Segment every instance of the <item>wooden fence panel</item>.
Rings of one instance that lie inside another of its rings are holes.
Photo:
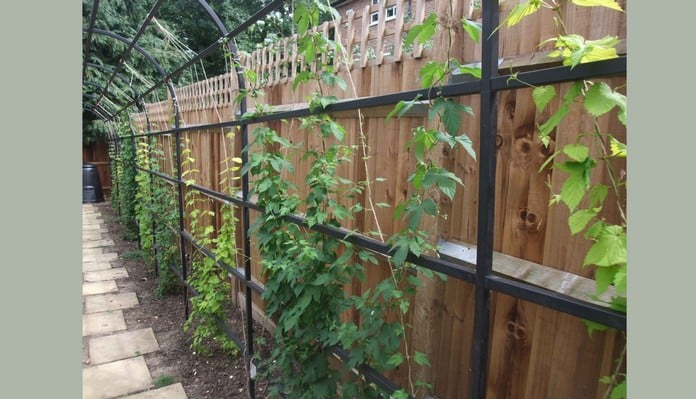
[[[576,132],[591,132],[594,126],[583,113],[581,104],[574,104],[567,117],[552,134],[549,149],[541,145],[536,130],[559,106],[560,98],[569,88],[570,83],[554,85],[557,95],[544,112],[536,112],[529,88],[498,93],[497,165],[494,234],[494,270],[559,290],[558,276],[576,284],[564,292],[582,296],[592,289],[592,270],[581,266],[590,243],[579,236],[571,236],[567,224],[568,212],[563,205],[547,206],[552,193],[559,193],[565,174],[550,168],[538,170],[553,152],[574,141]],[[493,294],[488,398],[601,398],[604,392],[598,378],[611,372],[614,360],[624,345],[623,337],[615,332],[595,333],[591,339],[581,320],[505,295]],[[363,124],[356,113],[335,115],[347,131],[346,145],[356,146],[354,161],[339,168],[338,175],[355,182],[372,179],[372,202],[390,205],[361,214],[343,226],[367,233],[380,230],[387,237],[403,227],[403,221],[393,219],[393,208],[411,194],[407,180],[415,166],[414,156],[405,148],[414,127],[427,122],[424,114],[409,115],[399,120],[385,121],[386,109],[363,109]],[[410,348],[428,353],[431,369],[414,369],[416,377],[433,383],[433,393],[439,398],[468,399],[474,301],[474,285],[450,278],[447,282],[429,281],[418,292],[407,321],[415,327],[408,335]],[[348,13],[341,22],[340,35],[353,62],[337,72],[349,86],[345,94],[334,88],[323,92],[341,99],[380,95],[420,88],[417,74],[426,61],[444,59],[449,37],[437,36],[432,45],[384,54],[389,34],[382,20],[375,30],[369,27],[370,6]],[[465,187],[460,187],[453,200],[437,198],[448,218],[428,221],[426,228],[436,242],[460,243],[473,256],[477,239],[477,222],[479,163],[461,150],[447,150],[435,157],[462,179]],[[265,96],[249,100],[250,111],[256,103],[289,108],[303,104],[318,87],[313,84],[291,89],[296,72],[308,66],[298,53],[292,37],[244,57],[241,63],[264,79],[256,87],[265,90]],[[536,47],[543,40],[556,34],[551,11],[544,9],[512,28],[500,30],[501,73],[553,63],[543,56],[552,46]],[[185,125],[205,124],[235,119],[236,75],[228,74],[176,89]],[[240,153],[239,135],[227,139],[223,131],[193,131],[186,134],[199,171],[198,184],[224,192],[220,174],[225,160]],[[595,40],[611,33],[626,41],[625,15],[610,10],[572,6],[567,2],[561,6],[568,30]],[[321,144],[316,135],[299,129],[299,120],[265,123],[299,146],[299,152]],[[450,55],[467,64],[481,61],[481,46],[472,42],[457,23]],[[437,15],[457,22],[464,16],[480,22],[480,14],[471,1],[438,2]],[[468,133],[478,154],[480,114],[479,96],[463,96],[456,100],[471,107],[476,116],[463,116],[461,133]],[[164,129],[172,121],[170,100],[146,105],[153,130]],[[359,294],[388,276],[388,269],[383,259],[378,267],[368,267],[365,282],[346,287],[348,293]],[[416,1],[412,21],[402,21],[404,0],[380,4],[379,9],[398,3],[397,35],[424,19],[424,1]],[[301,197],[307,194],[304,180],[310,164],[294,156],[295,172],[283,176],[297,186]],[[626,133],[613,112],[599,119],[598,127],[625,142]],[[157,138],[165,154],[162,164],[165,174],[173,171],[172,135]],[[602,214],[609,221],[618,221],[619,208],[612,192]],[[262,283],[261,262],[256,246],[252,245],[252,273],[255,281]],[[386,374],[405,386],[406,377],[404,368]],[[609,178],[605,169],[595,168],[592,179],[606,183]],[[501,21],[519,1],[501,2]],[[341,198],[341,203],[349,206],[359,201],[369,209],[365,194],[357,199]],[[624,78],[600,79],[614,87],[624,85]],[[369,157],[362,161],[361,127]],[[254,294],[253,301],[256,311],[263,312],[263,302]],[[625,162],[612,161],[615,172],[625,169]],[[326,34],[335,27],[329,22],[318,29]],[[348,312],[343,319],[359,321],[358,314]],[[243,299],[244,291],[235,285],[234,297]],[[133,116],[142,129],[143,114]],[[371,59],[368,48],[379,50]],[[596,156],[598,149],[594,143],[590,149]],[[238,246],[242,244],[239,223]],[[217,230],[221,220],[214,221]]]

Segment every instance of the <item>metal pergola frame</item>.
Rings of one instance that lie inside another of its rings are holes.
[[[430,256],[416,256],[409,252],[407,262],[471,283],[475,285],[474,331],[471,354],[470,398],[485,398],[490,350],[491,293],[496,292],[621,330],[626,330],[626,317],[624,313],[555,292],[499,274],[494,274],[492,269],[493,249],[496,160],[497,92],[529,87],[522,83],[537,85],[566,82],[591,78],[626,75],[626,57],[580,65],[576,67],[554,67],[519,73],[515,75],[500,75],[498,69],[498,34],[494,27],[499,25],[499,1],[482,1],[482,75],[479,81],[443,85],[440,95],[447,97],[478,94],[480,98],[480,126],[478,220],[476,264],[461,264]],[[184,239],[213,260],[216,255],[196,241],[183,225],[183,188],[186,184],[181,175],[181,133],[195,129],[219,135],[218,128],[237,126],[241,128],[241,148],[248,144],[247,126],[256,123],[274,121],[310,115],[309,107],[252,118],[239,119],[228,122],[181,127],[177,101],[171,81],[185,70],[226,43],[234,60],[238,61],[237,51],[228,39],[234,38],[254,23],[282,6],[284,0],[274,0],[232,31],[228,31],[214,12],[204,0],[197,1],[221,32],[221,38],[172,72],[166,74],[153,58],[135,43],[164,0],[157,0],[134,39],[130,40],[110,32],[93,28],[99,0],[94,0],[89,27],[84,29],[87,34],[83,72],[90,65],[88,57],[91,37],[94,33],[107,35],[128,44],[128,48],[115,68],[110,68],[112,75],[96,103],[89,109],[98,110],[101,119],[112,120],[164,84],[172,95],[175,117],[174,128],[155,132],[144,133],[111,139],[116,144],[120,140],[174,133],[176,146],[176,177],[134,166],[138,169],[177,186],[178,198],[181,274],[169,264],[185,285],[187,276]],[[264,288],[251,280],[250,245],[248,234],[249,210],[261,210],[249,197],[249,175],[242,175],[242,194],[234,197],[194,184],[187,187],[218,201],[239,206],[242,212],[244,266],[240,268],[217,261],[218,265],[246,287],[246,343],[221,320],[217,320],[233,341],[242,348],[248,361],[254,355],[251,300],[252,291],[260,295]],[[138,93],[120,109],[111,113],[99,103],[133,48],[144,55],[158,70],[162,78],[143,93]],[[424,100],[436,95],[425,89],[342,101],[325,108],[322,112],[341,111],[395,104],[402,100],[412,100],[417,94]],[[336,227],[318,224],[311,229],[386,256],[393,255],[394,249],[380,241]],[[390,394],[400,387],[369,366],[363,365],[358,369],[364,377]],[[302,216],[288,216],[288,222],[307,226]],[[239,90],[243,90],[245,84],[241,69],[237,68]],[[351,354],[337,347],[334,353],[344,360]],[[188,317],[188,293],[189,287],[184,292],[185,317]],[[250,397],[255,397],[254,379],[249,376]],[[241,115],[246,112],[246,101],[242,100],[240,106]],[[242,163],[248,162],[247,155],[242,153]]]

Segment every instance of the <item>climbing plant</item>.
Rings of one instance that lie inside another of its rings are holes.
[[[293,82],[293,89],[308,83],[317,88],[308,100],[312,115],[299,119],[299,128],[306,133],[308,144],[304,150],[269,127],[258,127],[252,131],[250,143],[245,149],[249,160],[241,171],[255,177],[251,191],[263,212],[249,229],[256,239],[266,280],[263,296],[267,313],[276,320],[275,340],[277,345],[268,358],[262,360],[262,368],[275,383],[273,393],[296,397],[319,398],[339,395],[343,397],[377,397],[381,394],[374,385],[341,377],[357,366],[367,364],[381,372],[406,366],[409,385],[393,393],[395,399],[418,394],[419,389],[431,387],[427,381],[413,381],[412,365],[429,366],[426,354],[410,349],[406,338],[409,325],[404,321],[413,296],[424,278],[432,277],[432,272],[406,262],[409,252],[417,256],[436,251],[427,232],[420,229],[426,217],[440,217],[437,196],[444,195],[452,199],[462,180],[438,163],[433,154],[444,146],[463,149],[475,157],[470,138],[460,133],[461,113],[471,113],[471,108],[441,96],[438,89],[451,67],[451,59],[429,63],[421,71],[422,86],[432,88],[437,94],[429,103],[429,125],[416,128],[408,145],[416,156],[416,172],[408,178],[412,194],[395,208],[395,219],[405,219],[405,228],[386,238],[380,228],[375,234],[394,248],[392,258],[379,260],[371,251],[357,250],[346,241],[310,229],[319,224],[339,227],[360,212],[371,212],[376,219],[375,208],[387,204],[372,204],[371,194],[372,178],[356,182],[341,177],[336,173],[340,166],[357,158],[362,160],[367,175],[368,150],[364,130],[360,127],[360,146],[344,145],[346,129],[323,110],[337,101],[337,97],[324,94],[329,89],[347,90],[348,84],[336,74],[335,65],[352,60],[339,43],[315,31],[322,14],[337,15],[327,2],[296,1],[293,16],[298,32],[298,52],[311,67],[299,72]],[[387,277],[360,295],[347,295],[343,288],[356,279],[364,282],[365,267],[386,268]],[[305,159],[308,163],[304,197],[283,175],[295,173],[290,159]],[[433,13],[425,23],[414,28],[407,38],[407,46],[416,39],[427,43],[435,33],[437,21]],[[338,346],[351,351],[343,371],[331,366],[332,349]],[[305,214],[305,227],[287,223],[285,218],[301,211]],[[418,99],[400,103],[389,116],[402,116]],[[341,321],[341,315],[351,309],[360,315],[360,323]],[[366,193],[369,206],[344,204]],[[263,115],[268,109],[259,105],[247,118]],[[247,72],[252,88],[257,77]],[[258,96],[261,92],[249,90],[243,95]]]
[[[132,241],[138,239],[138,230],[135,206],[135,199],[137,191],[136,172],[135,166],[136,162],[136,144],[133,138],[131,137],[132,133],[128,124],[120,123],[118,129],[118,133],[121,138],[119,145],[119,167],[116,175],[119,193],[118,198],[119,219],[123,227],[122,237],[127,240]]]
[[[135,216],[139,229],[140,247],[145,261],[149,268],[154,267],[154,237],[153,230],[154,216],[152,212],[152,177],[147,171],[151,169],[150,155],[152,144],[148,138],[146,141],[138,141],[137,146],[137,164],[141,169],[137,170],[135,178],[137,186],[137,191],[135,197]]]
[[[191,312],[184,326],[186,332],[193,326],[191,349],[197,353],[206,355],[211,353],[210,339],[220,344],[223,350],[232,355],[238,355],[239,349],[220,326],[220,322],[226,317],[225,310],[229,302],[230,285],[227,277],[216,261],[233,264],[236,222],[233,212],[228,207],[222,211],[222,225],[217,235],[214,237],[215,229],[211,222],[215,216],[215,212],[209,209],[212,204],[211,198],[205,197],[193,190],[187,190],[184,199],[189,219],[189,231],[199,245],[215,251],[216,259],[210,258],[196,248],[190,255],[190,274],[187,281],[198,293],[191,298]],[[199,170],[195,169],[188,138],[181,153],[182,176],[188,186],[195,183],[195,177],[199,175]]]
[[[616,117],[621,124],[626,125],[626,96],[621,93],[621,87],[614,88],[603,82],[584,80],[574,82],[560,100],[560,107],[542,124],[537,127],[540,141],[548,147],[559,125],[569,113],[573,104],[580,104],[592,122],[590,131],[577,132],[571,142],[556,150],[542,166],[541,170],[551,166],[566,175],[559,192],[553,192],[549,205],[562,204],[569,210],[568,225],[572,235],[581,234],[592,243],[583,261],[583,266],[593,267],[595,271],[596,289],[594,299],[603,301],[613,308],[625,312],[627,295],[627,228],[625,196],[625,170],[616,170],[615,160],[627,157],[627,145],[619,140],[614,133],[602,128],[597,119],[615,109]],[[556,36],[543,41],[540,45],[552,42],[554,50],[550,52],[549,57],[560,59],[563,65],[573,68],[584,63],[616,58],[618,38],[614,36],[590,39],[568,31],[563,21],[562,5],[570,3],[583,7],[604,7],[620,12],[624,12],[619,3],[613,0],[588,0],[554,1],[529,0],[515,6],[500,26],[512,27],[543,7],[554,11],[557,30]],[[601,381],[608,385],[605,396],[614,399],[626,398],[626,375],[621,371],[626,351],[625,346],[617,361],[612,375],[602,377]],[[538,111],[542,112],[557,94],[553,85],[534,87],[532,96]],[[615,207],[618,211],[619,220],[614,222],[606,220],[602,213],[611,192]],[[594,169],[599,167],[604,168],[610,185],[593,182],[591,176]],[[608,327],[593,322],[586,321],[590,334],[595,330],[604,330]],[[550,181],[548,187],[553,190]]]

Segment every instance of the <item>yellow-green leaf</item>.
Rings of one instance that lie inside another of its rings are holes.
[[[619,4],[614,0],[572,0],[573,3],[580,6],[588,6],[586,7],[600,6],[605,7],[619,11],[623,11]]]
[[[611,155],[613,156],[625,158],[627,155],[627,149],[626,145],[620,142],[612,136],[610,136],[610,145]]]
[[[508,29],[509,28],[519,23],[523,18],[536,12],[540,8],[542,4],[542,0],[529,0],[525,2],[518,4],[513,8],[504,21],[507,25]]]

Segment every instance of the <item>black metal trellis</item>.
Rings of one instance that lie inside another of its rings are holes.
[[[580,65],[572,69],[568,67],[555,67],[520,73],[511,80],[512,75],[498,75],[498,36],[495,28],[499,22],[499,9],[497,0],[482,3],[482,75],[480,80],[443,86],[440,95],[447,97],[479,94],[481,107],[480,136],[477,253],[476,265],[455,263],[433,257],[408,255],[406,261],[475,284],[474,335],[471,354],[470,397],[485,398],[490,344],[490,306],[491,292],[498,292],[552,309],[622,330],[626,330],[626,318],[625,314],[498,274],[492,272],[496,160],[495,138],[497,131],[497,92],[527,87],[523,83],[539,85],[626,74],[626,57]],[[95,106],[106,119],[113,119],[126,109],[142,100],[142,96],[151,93],[163,84],[167,85],[174,101],[175,119],[174,128],[153,132],[148,127],[148,132],[112,139],[116,143],[121,140],[175,133],[177,170],[175,176],[136,167],[178,187],[179,227],[180,246],[183,268],[179,277],[186,285],[186,272],[184,239],[208,257],[215,259],[215,254],[198,243],[183,225],[183,182],[181,174],[181,133],[191,130],[213,132],[218,128],[237,126],[241,128],[242,148],[248,143],[247,125],[311,115],[311,111],[306,108],[241,120],[184,127],[180,126],[180,116],[175,93],[169,81],[225,43],[234,60],[238,60],[236,49],[224,40],[218,40],[171,73],[166,74],[159,68],[162,79],[115,112],[104,111],[99,99]],[[187,187],[218,201],[239,206],[242,212],[244,266],[239,268],[216,260],[217,264],[245,286],[247,330],[246,343],[220,319],[224,330],[244,351],[249,360],[253,355],[252,292],[261,293],[263,288],[251,280],[250,257],[251,249],[247,230],[249,226],[249,210],[261,210],[249,197],[249,176],[242,175],[242,196],[231,196],[194,184]],[[343,111],[394,104],[402,100],[411,100],[417,95],[426,100],[436,94],[424,89],[343,101],[329,106],[321,112]],[[325,225],[314,225],[313,229],[324,234],[343,239],[357,246],[388,256],[394,254],[394,249],[381,242],[343,229]],[[222,39],[231,39],[259,20],[285,3],[281,0],[273,1],[235,29],[229,32],[204,0],[197,1],[217,26]],[[362,366],[358,369],[364,377],[389,393],[394,392],[399,387],[369,366]],[[93,8],[87,35],[87,50],[92,33],[106,34],[113,37],[113,33],[93,28],[95,12]],[[138,32],[142,32],[162,1],[158,0]],[[150,59],[149,55],[135,44],[139,35],[129,43],[128,52],[134,48]],[[299,216],[287,216],[287,222],[305,225],[304,219]],[[345,361],[351,354],[338,347],[334,352]],[[244,89],[244,80],[241,71],[237,69],[239,89]],[[249,375],[250,396],[255,397],[254,380]],[[188,298],[185,293],[185,314],[188,315]],[[112,69],[111,82],[118,72],[117,67]],[[246,110],[246,101],[240,105],[242,115]],[[242,162],[247,163],[247,155],[242,153]],[[128,54],[123,55],[119,64],[126,61]],[[98,7],[98,0],[94,0],[94,8]]]

